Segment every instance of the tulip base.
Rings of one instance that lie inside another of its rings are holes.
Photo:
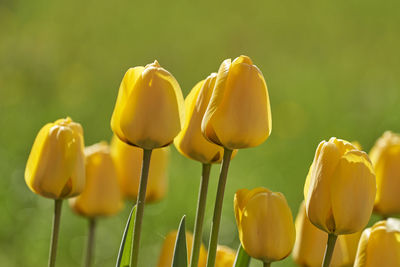
[[[328,233],[328,239],[327,244],[323,261],[322,267],[329,267],[332,257],[335,246],[336,241],[338,236],[334,234],[330,233],[329,235]]]
[[[191,254],[191,258],[190,267],[197,267],[199,258],[201,242],[202,238],[203,226],[204,218],[206,203],[208,187],[210,172],[211,168],[211,164],[207,164],[203,163],[202,166],[202,174],[199,194],[197,207],[196,218],[194,228],[194,235],[192,249]]]
[[[131,259],[131,267],[137,267],[138,263],[139,247],[142,221],[143,217],[145,200],[148,178],[152,149],[143,149],[143,158],[141,175],[139,187],[139,193],[137,199],[136,205],[137,209],[136,210],[136,214],[134,224]]]
[[[223,201],[225,188],[227,177],[231,156],[233,151],[224,147],[224,153],[220,175],[219,179],[216,199],[215,204],[213,217],[211,234],[209,244],[209,250],[207,260],[207,267],[214,267],[215,265],[217,247],[221,216]]]
[[[57,199],[55,200],[54,213],[53,222],[52,233],[50,249],[50,252],[48,264],[49,267],[53,267],[55,266],[58,243],[58,240],[60,223],[62,206],[62,199]]]
[[[86,253],[85,266],[88,267],[92,266],[92,261],[94,253],[94,247],[95,241],[94,243],[95,235],[95,230],[96,222],[94,218],[90,218],[89,220],[88,235]]]

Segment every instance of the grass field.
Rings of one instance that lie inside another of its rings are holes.
[[[287,1],[89,1],[1,0],[0,6],[0,264],[5,267],[28,266],[45,266],[47,262],[53,202],[31,193],[24,182],[24,168],[33,141],[39,129],[46,123],[69,115],[84,126],[86,145],[110,139],[112,134],[109,124],[119,85],[125,71],[131,66],[144,65],[156,59],[177,78],[185,96],[197,82],[218,69],[220,63],[226,58],[234,58],[242,54],[250,56],[263,72],[269,88],[273,121],[272,136],[258,148],[241,150],[231,164],[225,198],[220,238],[220,243],[236,248],[239,244],[233,211],[233,194],[240,188],[266,187],[284,193],[295,217],[303,195],[303,184],[317,144],[322,140],[334,136],[350,140],[358,140],[367,152],[385,129],[400,132],[400,26],[400,1]],[[168,231],[176,228],[182,215],[187,214],[189,228],[193,226],[201,164],[182,157],[173,147],[169,169],[169,194],[162,202],[146,207],[144,221],[140,267],[155,266],[162,241]],[[87,222],[71,212],[64,202],[57,267],[79,266],[82,260]],[[114,266],[123,228],[131,205],[127,203],[125,209],[118,216],[102,220],[99,224],[96,252],[96,266]],[[212,171],[204,241],[208,239],[219,166],[215,166]],[[291,257],[273,266],[295,266]],[[253,266],[261,266],[255,261]]]

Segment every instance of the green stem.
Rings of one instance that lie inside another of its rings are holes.
[[[209,179],[210,174],[211,164],[206,164],[202,163],[202,174],[199,194],[197,207],[196,218],[194,228],[194,235],[192,249],[191,254],[191,258],[190,267],[197,267],[199,258],[201,242],[202,238],[203,226],[204,218],[206,203],[208,187]]]
[[[269,262],[263,262],[263,267],[270,267],[271,265],[271,263]]]
[[[90,267],[92,265],[92,261],[94,253],[94,246],[95,242],[94,241],[95,237],[95,233],[96,221],[94,218],[90,218],[89,221],[89,229],[87,243],[87,250],[86,254],[85,265],[86,267]]]
[[[328,236],[327,244],[323,261],[322,267],[329,267],[332,257],[336,241],[338,236],[334,234],[330,233]]]
[[[136,214],[134,224],[134,228],[132,245],[131,260],[131,267],[138,267],[138,260],[140,240],[141,229],[144,210],[146,192],[148,177],[150,162],[151,155],[152,151],[151,149],[143,149],[143,156],[142,169],[139,187],[139,192],[136,203],[137,207],[136,210]]]
[[[211,234],[209,244],[209,249],[207,261],[207,267],[214,267],[215,265],[216,254],[218,242],[218,238],[221,216],[222,208],[225,188],[227,177],[228,170],[231,157],[233,151],[224,147],[224,154],[220,174],[215,204],[213,217]]]
[[[52,234],[50,248],[50,252],[48,264],[49,267],[53,267],[55,266],[56,258],[58,243],[59,230],[61,214],[62,206],[62,199],[57,199],[55,200],[54,213],[53,221]]]

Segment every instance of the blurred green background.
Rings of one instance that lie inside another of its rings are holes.
[[[0,193],[0,266],[45,266],[47,262],[53,201],[38,196],[29,191],[24,181],[25,164],[36,134],[44,124],[69,115],[84,126],[86,145],[103,140],[109,140],[112,134],[109,123],[122,76],[129,67],[148,64],[156,59],[177,78],[185,96],[194,84],[216,70],[225,58],[234,58],[241,54],[249,55],[263,72],[268,84],[272,108],[273,128],[271,137],[260,147],[240,151],[231,164],[223,211],[220,243],[236,248],[239,243],[233,213],[233,196],[236,189],[263,186],[285,194],[295,217],[302,198],[303,183],[317,144],[322,140],[334,136],[350,140],[358,140],[367,152],[384,130],[400,131],[400,15],[400,2],[395,0],[381,1],[287,1],[89,1],[1,0],[0,5]],[[188,227],[193,227],[201,164],[185,158],[172,149],[169,171],[169,194],[163,202],[147,206],[145,211],[140,266],[155,266],[163,239],[168,231],[176,228],[182,215],[187,213]],[[57,267],[79,266],[82,261],[87,221],[72,214],[65,202],[63,213]],[[103,219],[99,224],[96,253],[96,266],[114,266],[120,240],[130,204],[117,217]],[[208,239],[219,166],[213,168],[209,194],[204,242]],[[295,266],[290,258],[273,266]],[[255,260],[253,266],[261,266]]]

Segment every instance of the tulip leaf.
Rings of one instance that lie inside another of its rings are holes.
[[[117,260],[116,267],[130,267],[131,261],[131,252],[133,235],[134,223],[134,219],[131,218],[135,218],[136,212],[136,205],[134,205],[131,211],[128,219],[126,225],[121,242]]]
[[[234,267],[248,267],[250,264],[251,257],[246,253],[242,246],[243,245],[240,245],[237,251],[236,257],[234,265]]]
[[[177,236],[175,244],[173,259],[171,267],[186,267],[188,266],[187,259],[187,248],[186,239],[185,222],[185,218],[186,216],[184,215],[181,220],[179,227]]]

